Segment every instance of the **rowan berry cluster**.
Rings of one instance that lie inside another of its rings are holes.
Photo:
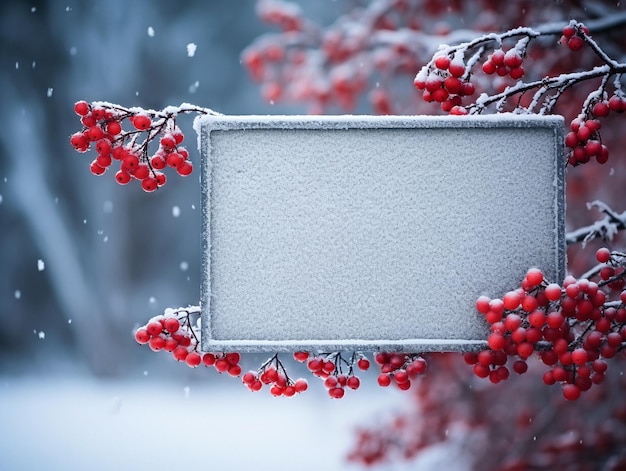
[[[560,39],[560,43],[568,47],[572,51],[578,51],[584,47],[585,39],[589,37],[589,29],[584,24],[571,21],[568,25],[563,28],[562,35]]]
[[[519,289],[508,292],[500,299],[490,299],[483,295],[476,301],[476,307],[491,326],[487,349],[464,354],[465,361],[473,367],[476,376],[489,379],[493,384],[508,379],[510,373],[508,362],[513,359],[512,370],[518,374],[524,374],[528,370],[527,359],[536,353],[549,369],[542,378],[546,385],[561,384],[564,397],[569,400],[575,400],[585,391],[604,380],[607,364],[604,360],[613,357],[626,346],[626,291],[624,287],[626,255],[601,248],[596,254],[599,265],[590,275],[600,277],[597,283],[586,278],[576,279],[569,275],[561,285],[547,282],[539,269],[532,269],[528,271]]]
[[[604,98],[594,101],[590,101],[589,105],[585,111],[571,122],[570,127],[570,132],[566,134],[565,140],[565,144],[568,148],[568,164],[574,166],[588,162],[594,157],[598,163],[603,164],[608,162],[609,152],[606,146],[602,142],[600,131],[602,124],[599,118],[605,118],[612,112],[622,114],[626,108],[626,98],[620,96],[616,94],[607,99],[606,92],[603,92]]]
[[[414,86],[422,92],[422,98],[427,102],[439,102],[443,111],[455,115],[481,112],[483,108],[483,97],[479,98],[480,106],[476,103],[463,104],[463,98],[473,96],[477,89],[485,87],[476,85],[471,80],[474,69],[480,69],[486,76],[495,75],[500,78],[500,87],[503,91],[506,87],[502,80],[507,77],[516,82],[525,75],[523,64],[529,42],[539,34],[528,28],[522,28],[500,35],[487,35],[471,42],[453,46],[442,47],[427,64],[422,67],[415,77]],[[506,49],[503,41],[516,39],[515,43]]]
[[[269,359],[256,371],[252,370],[247,372],[242,376],[242,380],[249,390],[255,392],[260,391],[264,385],[269,386],[271,395],[277,397],[292,397],[296,394],[304,392],[308,389],[308,383],[305,378],[300,378],[294,381],[290,379],[277,353]]]
[[[400,390],[408,390],[411,386],[411,380],[424,373],[425,373],[427,365],[425,360],[419,355],[415,354],[379,352],[374,357],[376,363],[380,366],[381,370],[377,380],[380,387],[388,387],[393,381]]]
[[[185,137],[176,123],[177,114],[183,112],[208,113],[204,109],[192,107],[181,107],[177,109],[167,109],[160,112],[137,109],[129,109],[108,103],[79,101],[73,107],[80,119],[83,129],[70,137],[70,142],[76,151],[83,153],[94,147],[98,155],[90,164],[90,171],[96,175],[103,175],[116,160],[119,165],[114,177],[120,185],[125,185],[134,180],[139,182],[144,191],[151,192],[164,185],[167,178],[163,170],[167,167],[173,168],[180,176],[189,176],[193,170],[188,151],[182,144]],[[158,139],[158,149],[150,156],[150,144]],[[124,131],[125,120],[130,124],[130,129]]]
[[[366,357],[359,353],[354,353],[348,360],[339,352],[318,355],[311,357],[305,352],[296,352],[293,357],[298,361],[306,364],[310,372],[315,376],[323,380],[324,385],[327,390],[330,397],[336,399],[340,399],[344,397],[346,388],[352,390],[357,390],[361,384],[360,378],[354,374],[354,366],[365,372],[369,368],[370,362]],[[348,373],[343,373],[344,367]]]
[[[505,52],[501,48],[495,50],[482,65],[483,72],[488,75],[495,74],[502,77],[507,75],[514,80],[518,80],[524,76],[524,70],[522,66],[523,58],[523,53],[515,47]]]
[[[140,344],[147,344],[153,351],[157,352],[162,350],[171,353],[175,360],[186,363],[189,367],[194,368],[202,364],[208,367],[213,367],[220,373],[227,373],[231,376],[238,377],[241,373],[240,354],[236,352],[222,353],[201,352],[200,347],[199,336],[199,309],[194,307],[188,308],[168,309],[161,315],[151,318],[146,325],[138,328],[135,332],[135,340]],[[194,326],[193,317],[198,317],[197,321]]]
[[[414,85],[418,90],[422,91],[422,97],[427,102],[435,102],[440,103],[442,110],[454,114],[463,114],[460,108],[463,102],[463,97],[475,94],[475,85],[469,81],[469,70],[461,58],[455,56],[451,57],[447,54],[435,56],[432,62],[432,68],[425,67],[417,74],[414,80]]]

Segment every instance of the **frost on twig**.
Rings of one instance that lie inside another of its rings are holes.
[[[626,228],[626,211],[619,213],[616,212],[603,202],[597,200],[587,204],[587,209],[597,208],[600,212],[606,214],[603,218],[587,226],[579,228],[566,234],[566,243],[569,245],[582,242],[583,247],[590,241],[597,238],[601,238],[606,241],[611,241],[619,231]]]

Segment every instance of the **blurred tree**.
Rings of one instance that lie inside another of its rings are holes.
[[[164,307],[198,298],[200,265],[198,254],[200,245],[199,188],[197,178],[147,199],[140,188],[121,190],[114,181],[89,178],[89,169],[78,163],[66,140],[75,129],[76,117],[71,105],[79,99],[105,99],[147,107],[161,107],[170,102],[208,101],[220,111],[232,113],[265,113],[274,108],[262,102],[242,70],[238,53],[254,38],[264,32],[255,15],[253,0],[238,3],[185,0],[177,3],[121,0],[69,3],[56,0],[25,2],[10,0],[0,4],[0,100],[4,110],[0,118],[4,131],[0,136],[0,256],[3,260],[0,278],[0,371],[49,370],[51,359],[59,358],[58,366],[110,375],[145,369],[154,356],[146,354],[129,363],[128,353],[137,349],[131,333],[147,312],[160,312]],[[158,224],[158,238],[153,235],[156,222],[174,220],[173,207],[180,208],[175,219],[187,229],[181,232],[175,224]],[[186,47],[190,42],[198,45],[194,57],[189,57]],[[191,123],[182,123],[183,128],[191,135]],[[39,258],[45,263],[42,271],[37,270]]]

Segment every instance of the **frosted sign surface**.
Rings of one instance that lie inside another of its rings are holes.
[[[353,116],[327,117],[292,116],[200,117],[195,123],[200,136],[202,158],[203,224],[202,349],[208,351],[332,351],[339,350],[444,351],[463,350],[484,344],[489,327],[473,307],[480,294],[499,295],[518,286],[529,267],[540,267],[550,280],[562,281],[565,267],[563,155],[563,123],[561,117],[499,115],[484,117],[387,117]]]

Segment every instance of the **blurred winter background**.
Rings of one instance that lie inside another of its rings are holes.
[[[105,100],[128,106],[155,108],[189,102],[230,114],[304,113],[305,109],[273,107],[265,103],[240,63],[241,50],[268,29],[256,16],[254,1],[134,1],[116,0],[80,2],[5,0],[0,6],[0,124],[0,403],[0,470],[36,469],[61,470],[159,469],[208,465],[236,469],[258,465],[260,469],[346,469],[343,457],[352,441],[351,430],[357,421],[398,400],[400,394],[370,386],[340,401],[330,401],[320,384],[312,384],[311,392],[291,400],[272,399],[267,391],[252,395],[238,381],[201,368],[193,370],[134,342],[132,329],[165,308],[198,303],[200,281],[200,221],[198,172],[184,181],[175,175],[164,189],[148,196],[138,185],[118,186],[110,174],[98,179],[89,173],[90,156],[75,153],[69,145],[69,136],[81,127],[72,107],[76,100]],[[325,1],[301,3],[312,17],[331,20],[350,3]],[[191,118],[179,120],[194,161],[198,161]],[[243,367],[257,365],[259,358],[243,358]],[[188,54],[187,44],[197,45],[194,55]]]

